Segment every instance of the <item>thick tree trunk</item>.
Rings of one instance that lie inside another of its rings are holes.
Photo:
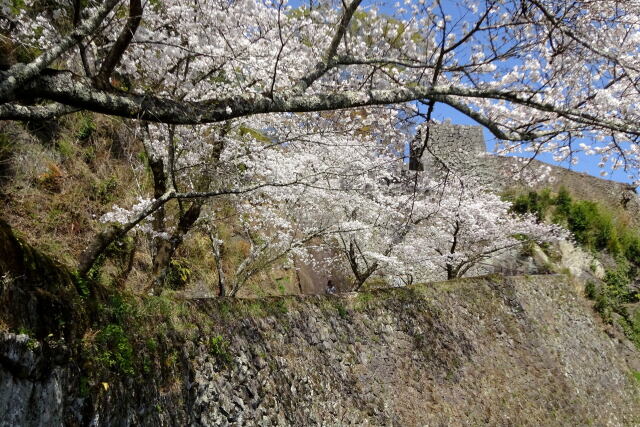
[[[116,278],[115,282],[119,287],[123,287],[131,271],[132,271],[136,253],[137,252],[138,236],[136,235],[133,241],[130,251],[127,256],[127,262]]]
[[[377,269],[378,263],[374,263],[368,268],[363,272],[359,272],[356,276],[356,280],[354,281],[354,285],[353,290],[358,291]]]
[[[90,244],[80,256],[78,267],[78,272],[81,276],[85,276],[91,269],[94,265],[96,261],[104,252],[108,246],[126,233],[123,229],[117,226],[110,226],[108,229],[98,234],[94,240]]]

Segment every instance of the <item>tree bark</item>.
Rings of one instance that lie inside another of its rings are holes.
[[[219,235],[217,231],[214,233],[210,226],[209,231],[209,237],[211,241],[215,260],[216,264],[216,269],[218,277],[218,296],[222,297],[226,296],[226,278],[223,267],[222,263],[224,254],[224,243],[220,243]]]
[[[554,132],[512,131],[503,131],[495,122],[459,101],[456,97],[473,99],[480,98],[506,101],[540,111],[552,112],[580,124],[600,127],[640,137],[640,131],[635,123],[616,118],[602,118],[579,109],[560,107],[554,104],[537,101],[530,96],[514,91],[491,89],[458,87],[450,85],[405,87],[377,90],[345,91],[328,93],[300,94],[290,91],[275,93],[272,98],[258,94],[244,94],[229,98],[207,100],[195,102],[177,100],[153,95],[113,91],[109,92],[95,89],[90,80],[75,75],[68,71],[46,70],[25,83],[21,90],[21,95],[30,98],[41,98],[60,103],[76,108],[117,116],[171,124],[201,124],[225,121],[233,118],[265,113],[292,112],[312,112],[409,102],[417,100],[433,100],[447,104],[489,128],[492,133],[500,139],[518,141],[531,140],[537,137],[550,136]],[[29,111],[19,104],[0,104],[0,119],[30,119]],[[1,81],[8,74],[0,72]]]
[[[116,278],[115,281],[118,287],[123,288],[126,281],[129,275],[133,268],[136,253],[137,251],[138,237],[137,234],[133,240],[131,249],[127,256],[127,261],[126,265],[120,272]]]
[[[141,21],[143,10],[141,0],[130,0],[129,5],[129,16],[125,25],[104,61],[95,79],[97,86],[102,89],[107,89],[111,86],[109,80],[111,75],[118,64],[133,38]]]

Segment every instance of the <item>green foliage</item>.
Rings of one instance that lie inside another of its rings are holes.
[[[119,373],[129,375],[133,375],[135,371],[133,365],[133,348],[127,336],[121,326],[116,324],[109,324],[97,334],[96,341],[98,352],[96,356],[96,361],[100,363],[102,366]]]
[[[640,234],[639,234],[633,230],[625,229],[618,232],[618,239],[620,243],[620,253],[628,260],[633,264],[640,266]]]
[[[223,318],[229,317],[231,314],[231,308],[230,304],[226,301],[222,301],[219,305],[218,308],[219,312]]]
[[[158,344],[156,340],[153,338],[151,337],[147,339],[146,344],[146,345],[149,350],[153,352],[154,351],[158,348]]]
[[[75,154],[76,150],[72,142],[67,139],[63,138],[60,138],[56,143],[56,148],[59,153],[65,158],[69,158],[73,156]]]
[[[346,308],[343,304],[337,304],[336,307],[338,314],[342,319],[346,319],[348,316],[348,312]]]
[[[606,252],[616,258],[614,267],[607,269],[601,286],[593,282],[586,282],[585,295],[594,302],[594,308],[606,323],[618,323],[624,331],[626,336],[640,347],[640,314],[629,315],[627,306],[640,300],[640,295],[629,286],[640,271],[640,233],[636,230],[616,219],[614,212],[598,203],[584,200],[574,200],[565,188],[561,188],[554,198],[548,189],[538,193],[531,191],[522,195],[506,197],[512,201],[514,212],[521,214],[533,213],[540,220],[549,219],[565,227],[573,233],[576,242],[590,252]]]
[[[86,274],[86,278],[91,281],[98,282],[100,281],[101,273],[101,269],[104,264],[106,257],[105,259],[104,253],[97,258],[92,267],[88,270]]]
[[[603,320],[607,323],[611,323],[612,305],[611,301],[606,293],[602,292],[596,294],[595,299],[594,309],[599,313]]]
[[[81,376],[79,382],[79,395],[84,398],[86,398],[90,396],[90,387],[89,378],[85,376]]]
[[[359,292],[357,298],[355,308],[360,311],[366,309],[369,304],[373,299],[373,294],[369,292],[363,291],[364,292]]]
[[[217,335],[210,338],[209,343],[209,350],[212,356],[214,356],[218,364],[224,367],[229,366],[233,360],[233,359],[229,351],[229,347],[230,345],[229,341],[220,335]]]
[[[82,298],[87,298],[90,294],[90,288],[88,283],[86,279],[80,275],[76,270],[73,274],[74,282],[76,286],[76,288],[79,294]]]
[[[106,309],[107,313],[113,321],[119,324],[126,324],[128,321],[130,319],[137,314],[136,312],[135,305],[131,302],[128,301],[126,297],[122,294],[113,294],[110,299],[108,307]]]
[[[167,274],[165,278],[165,287],[175,290],[182,289],[184,288],[191,278],[192,274],[192,271],[187,261],[183,259],[175,259],[171,260],[169,268]]]
[[[630,322],[633,328],[635,335],[636,339],[636,343],[640,348],[640,309],[636,309],[634,313],[630,316]]]
[[[640,310],[636,310],[635,314],[630,315],[626,305],[639,301],[639,294],[633,292],[629,286],[633,276],[630,264],[623,258],[618,258],[615,269],[607,269],[602,285],[599,287],[592,281],[587,282],[585,289],[586,296],[594,301],[594,308],[601,316],[606,323],[613,323],[614,319],[613,313],[618,315],[616,319],[617,323],[621,326],[626,336],[640,348]]]
[[[634,296],[630,290],[629,285],[632,279],[631,274],[631,269],[629,263],[623,258],[619,258],[615,269],[607,269],[604,279],[606,286],[606,292],[618,305],[633,302]]]
[[[570,215],[571,209],[572,199],[567,189],[563,187],[561,187],[556,198],[553,203],[556,207],[556,214],[562,217],[566,217]]]
[[[27,348],[31,351],[35,351],[40,345],[39,341],[35,339],[30,338],[27,342]]]
[[[275,279],[277,289],[280,295],[285,295],[287,292],[285,285],[290,283],[290,278],[285,276],[286,277],[282,277]]]
[[[10,9],[13,14],[17,16],[20,12],[22,10],[26,7],[25,2],[24,0],[11,0],[10,5],[11,3]]]
[[[576,242],[586,249],[594,252],[605,251],[615,256],[620,255],[633,264],[640,267],[640,233],[625,224],[616,221],[615,216],[610,210],[596,202],[583,200],[573,200],[566,188],[561,188],[555,198],[548,189],[537,192],[532,191],[518,196],[507,197],[513,204],[512,211],[521,214],[532,213],[541,221],[549,218],[554,222],[564,226],[573,233]]]
[[[637,310],[633,316],[619,317],[618,322],[622,328],[626,336],[635,344],[637,348],[640,348],[640,311]]]
[[[596,284],[592,281],[587,281],[587,282],[585,286],[585,296],[589,299],[595,299],[597,294],[597,288]]]
[[[78,128],[75,135],[78,140],[83,141],[87,140],[93,133],[96,129],[92,114],[81,114],[78,124]]]
[[[512,210],[517,213],[521,214],[532,213],[537,217],[538,221],[544,221],[546,213],[553,201],[549,190],[545,190],[539,193],[531,191],[529,193],[518,196],[513,202]]]
[[[33,336],[34,334],[32,330],[26,327],[22,326],[18,328],[17,333],[17,334],[22,335]]]
[[[279,298],[274,300],[273,301],[269,306],[270,310],[269,311],[275,314],[286,314],[288,311],[288,307],[287,302],[284,298]]]

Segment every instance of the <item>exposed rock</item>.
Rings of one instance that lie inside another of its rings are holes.
[[[560,241],[557,245],[560,255],[559,266],[569,271],[572,276],[587,279],[592,275],[599,279],[604,278],[605,272],[602,265],[593,255],[586,252],[580,248],[567,241]]]
[[[262,300],[263,315],[251,316],[241,309],[252,302],[213,299],[193,301],[192,308],[214,319],[217,332],[230,342],[226,350],[233,361],[226,365],[219,362],[223,356],[210,353],[209,336],[192,337],[183,353],[190,354],[173,367],[173,382],[161,387],[161,372],[151,372],[145,383],[113,382],[108,389],[93,390],[91,399],[83,400],[72,386],[72,363],[44,363],[41,344],[23,335],[4,334],[0,347],[0,417],[6,425],[58,425],[65,423],[108,425],[412,425],[488,424],[493,425],[628,425],[640,423],[640,384],[631,376],[639,361],[638,352],[622,339],[609,337],[587,303],[561,275],[505,278],[490,277],[358,294]],[[284,301],[287,310],[267,311],[268,305]],[[222,303],[232,314],[221,315]]]

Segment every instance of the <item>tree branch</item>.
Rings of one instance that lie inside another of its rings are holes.
[[[336,32],[333,37],[331,42],[322,59],[316,64],[314,69],[302,78],[300,80],[296,85],[293,92],[302,93],[331,68],[335,56],[337,52],[338,47],[346,32],[353,15],[363,0],[353,0],[351,4],[345,9]]]
[[[47,50],[32,62],[28,64],[19,63],[12,66],[6,74],[0,76],[0,102],[9,100],[14,93],[16,89],[22,87],[25,83],[39,74],[55,60],[82,40],[86,36],[92,34],[100,25],[111,10],[118,4],[120,0],[106,0],[93,16],[72,31],[72,32],[53,48]]]
[[[625,64],[621,63],[619,56],[611,54],[607,51],[602,49],[598,49],[589,42],[572,30],[566,25],[555,17],[553,13],[546,8],[539,0],[528,0],[533,4],[541,11],[547,20],[551,22],[551,24],[577,43],[595,54],[603,57],[625,69],[630,69],[636,72],[640,72],[640,68],[639,68],[627,63]]]
[[[0,117],[6,120],[46,120],[57,117],[76,112],[81,109],[55,102],[51,104],[43,106],[28,106],[10,103],[0,105]]]
[[[400,87],[391,89],[331,92],[307,95],[287,91],[274,94],[273,99],[259,94],[245,94],[223,99],[216,99],[193,102],[176,100],[156,96],[115,92],[106,92],[92,88],[86,79],[67,72],[53,72],[39,76],[25,85],[21,91],[26,97],[44,98],[81,109],[123,117],[142,119],[152,122],[180,124],[200,124],[224,121],[233,118],[266,113],[295,112],[311,112],[401,103],[419,100],[435,100],[449,104],[473,118],[483,118],[479,114],[448,97],[455,97],[501,100],[540,111],[549,112],[578,123],[633,135],[640,136],[640,129],[636,123],[631,123],[622,119],[600,117],[580,109],[558,106],[551,103],[534,100],[530,93],[504,90],[460,87],[451,85]],[[21,111],[15,107],[7,109],[0,105],[0,119],[29,119],[28,111]],[[501,138],[512,140],[531,139],[528,135],[515,132],[511,135],[501,131]],[[485,118],[485,125],[492,122]],[[494,126],[493,130],[498,132],[499,128]]]
[[[105,89],[110,87],[109,79],[115,68],[118,64],[133,38],[141,21],[143,10],[141,0],[130,0],[129,5],[129,16],[125,25],[101,66],[100,70],[96,77],[96,82],[100,88]]]
[[[92,268],[98,258],[107,248],[113,242],[125,236],[127,232],[131,230],[171,200],[176,199],[199,199],[215,197],[225,195],[243,194],[267,187],[285,187],[302,183],[298,181],[291,182],[258,184],[254,186],[241,189],[233,189],[199,192],[188,192],[178,193],[172,188],[155,200],[144,209],[132,218],[126,224],[120,225],[112,225],[98,235],[94,241],[89,245],[81,255],[78,266],[78,272],[82,275],[86,275],[88,271]]]

